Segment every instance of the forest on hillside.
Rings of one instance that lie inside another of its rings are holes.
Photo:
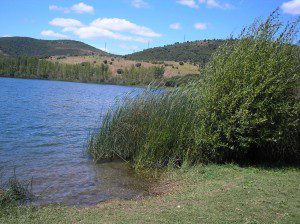
[[[204,65],[209,61],[212,55],[217,49],[221,45],[224,43],[224,40],[204,40],[202,41],[194,41],[190,42],[190,41],[182,43],[176,43],[171,45],[167,45],[162,47],[157,47],[145,50],[131,54],[125,56],[126,59],[132,60],[155,61],[162,61],[191,62]]]

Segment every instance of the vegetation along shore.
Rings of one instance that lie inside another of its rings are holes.
[[[300,194],[299,190],[300,178],[299,166],[300,152],[300,102],[297,96],[300,80],[300,49],[295,43],[297,36],[298,20],[285,24],[280,21],[277,9],[266,21],[258,21],[243,31],[237,39],[225,41],[213,54],[210,60],[193,80],[180,87],[159,93],[148,90],[136,97],[127,99],[111,109],[104,118],[100,128],[93,133],[89,141],[88,152],[96,161],[120,159],[130,163],[136,172],[156,174],[156,180],[149,187],[149,195],[144,197],[131,200],[114,200],[87,208],[70,208],[52,205],[40,208],[11,203],[3,204],[0,210],[0,223],[95,223],[100,221],[106,223],[142,223],[177,223],[297,223],[300,219]],[[61,64],[57,62],[24,57],[18,59],[2,58],[0,64],[1,75],[10,63],[11,73],[17,77],[29,69],[28,74],[38,75],[67,80],[82,74],[78,79],[82,81],[102,81],[93,79],[95,74],[103,80],[111,79],[107,63],[100,65],[94,65],[87,63],[76,65]],[[163,79],[164,70],[161,66],[145,67],[134,65],[128,73],[124,70],[124,75],[141,74],[153,74],[155,79]],[[148,79],[139,82],[144,84],[153,82],[153,79]],[[22,67],[25,62],[33,67],[28,66]],[[0,193],[0,198],[6,193]]]

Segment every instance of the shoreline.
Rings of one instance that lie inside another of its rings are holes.
[[[87,207],[68,207],[61,205],[52,205],[40,207],[24,206],[13,207],[8,210],[0,210],[0,222],[9,223],[23,222],[32,223],[38,223],[42,220],[46,223],[54,222],[58,223],[92,223],[96,220],[100,220],[105,223],[138,223],[142,220],[152,223],[182,222],[195,223],[209,223],[256,222],[260,223],[279,222],[295,222],[300,219],[298,204],[300,199],[296,196],[300,182],[300,168],[287,168],[275,169],[247,167],[242,167],[230,164],[224,165],[211,164],[179,169],[170,169],[163,172],[155,186],[151,189],[152,195],[128,200],[112,199],[96,205]]]

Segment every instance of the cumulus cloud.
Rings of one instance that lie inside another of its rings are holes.
[[[197,23],[193,25],[195,26],[194,27],[198,30],[203,30],[207,29],[207,23]]]
[[[282,9],[284,13],[294,15],[300,15],[300,0],[290,0],[292,1],[285,2],[282,4],[281,9]]]
[[[131,41],[145,43],[151,41],[150,37],[151,38],[161,37],[162,35],[145,26],[141,26],[131,22],[124,19],[114,18],[99,18],[93,21],[88,25],[83,25],[80,21],[73,19],[60,18],[56,18],[49,22],[50,25],[63,28],[61,32],[70,32],[78,37],[83,39],[96,38],[108,38],[118,40],[127,41]]]
[[[99,28],[113,31],[126,32],[137,35],[145,37],[161,37],[162,35],[153,31],[153,30],[144,26],[140,26],[124,19],[114,18],[100,18],[95,20],[90,24],[91,26]]]
[[[50,11],[61,11],[65,13],[69,13],[70,11],[70,9],[65,7],[61,7],[56,5],[50,5],[49,8]]]
[[[149,4],[143,0],[132,0],[132,2],[131,3],[133,7],[138,8],[148,8],[149,6]]]
[[[207,8],[217,8],[222,9],[224,10],[233,8],[233,6],[231,4],[227,3],[221,4],[219,1],[215,0],[199,0],[199,3],[202,4],[206,4]]]
[[[196,8],[200,7],[197,5],[195,0],[177,0],[177,3],[182,5],[187,6],[191,8]]]
[[[41,32],[41,35],[44,36],[59,38],[63,38],[64,39],[69,38],[68,36],[60,33],[57,33],[52,30],[45,30]]]
[[[174,24],[170,24],[169,28],[170,26],[170,29],[178,30],[181,29],[181,24],[179,23],[172,23]]]
[[[72,12],[80,14],[87,13],[91,13],[92,15],[95,11],[93,7],[93,6],[88,5],[82,2],[79,3],[74,5],[70,7],[63,7],[55,5],[50,5],[49,8],[50,11],[61,11],[65,13],[69,13]]]
[[[71,7],[71,10],[75,12],[80,14],[87,13],[94,13],[94,9],[93,7],[82,2],[81,2],[77,4],[76,4]]]
[[[74,19],[64,18],[56,18],[54,19],[48,23],[53,26],[64,27],[64,28],[69,27],[81,27],[84,25],[79,21]]]
[[[206,5],[207,8],[217,8],[222,9],[224,10],[233,8],[232,4],[226,3],[221,4],[219,1],[215,0],[197,0],[199,1],[193,0],[177,0],[177,3],[187,6],[191,8],[199,8],[199,3],[200,5],[202,4]]]

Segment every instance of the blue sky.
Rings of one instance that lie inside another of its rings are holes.
[[[0,0],[0,36],[25,36],[43,39],[70,39],[79,40],[99,48],[104,49],[106,42],[108,52],[119,54],[131,53],[149,47],[160,46],[184,41],[184,35],[186,40],[193,40],[219,38],[225,38],[232,34],[237,34],[246,25],[251,24],[254,19],[258,17],[264,18],[277,7],[281,7],[282,17],[284,21],[296,19],[300,14],[300,0],[109,0],[36,0]]]

